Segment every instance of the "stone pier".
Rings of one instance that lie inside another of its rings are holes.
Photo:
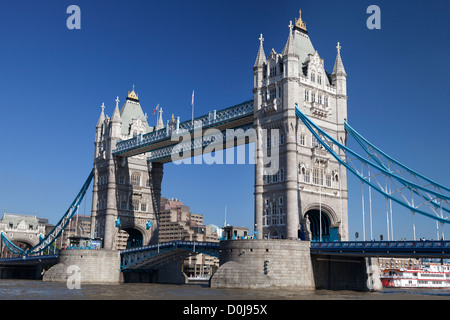
[[[121,279],[120,274],[120,256],[119,251],[115,250],[61,250],[58,263],[47,271],[43,277],[43,281],[52,282],[66,282],[69,276],[75,276],[75,272],[79,270],[81,284],[94,283],[119,283]],[[68,269],[70,266],[74,266],[72,268]]]
[[[312,268],[310,252],[310,243],[305,241],[285,240],[275,240],[239,240],[235,241],[231,240],[221,242],[220,267],[211,278],[210,285],[214,288],[232,288],[257,289],[271,287],[292,287],[304,289],[315,289],[313,272]]]

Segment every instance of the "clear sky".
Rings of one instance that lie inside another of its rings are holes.
[[[297,17],[300,8],[314,47],[325,61],[325,68],[331,73],[336,55],[336,42],[341,42],[341,54],[348,77],[348,120],[353,127],[386,152],[415,170],[445,185],[450,185],[449,157],[450,81],[450,2],[446,0],[422,1],[367,1],[363,0],[319,1],[196,1],[79,0],[69,1],[49,1],[0,0],[0,111],[1,156],[0,161],[0,208],[10,212],[38,215],[56,223],[70,204],[90,172],[93,162],[95,127],[104,101],[107,114],[111,117],[117,95],[123,103],[128,92],[135,84],[144,112],[148,112],[150,125],[157,124],[152,112],[158,103],[164,108],[164,121],[173,114],[184,120],[191,118],[191,93],[195,88],[195,115],[237,104],[252,98],[253,78],[252,68],[257,54],[260,32],[264,35],[266,56],[272,48],[281,53],[287,39],[289,21]],[[227,223],[253,228],[253,198],[254,172],[253,165],[178,166],[170,163],[164,167],[163,196],[179,198],[195,212],[204,214],[205,223],[222,225],[227,205]],[[362,234],[361,201],[361,183],[349,177],[349,222],[351,238],[356,231]],[[412,238],[411,215],[394,208],[394,238]],[[81,8],[81,30],[68,30],[66,8],[73,3]],[[381,8],[381,30],[368,30],[366,8],[373,3]],[[416,218],[417,236],[436,238],[435,223]],[[384,199],[380,197],[377,223],[374,234],[386,234]],[[90,193],[86,205],[82,205],[81,213],[90,214]]]

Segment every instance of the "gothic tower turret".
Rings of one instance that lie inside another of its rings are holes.
[[[254,67],[254,123],[258,138],[256,147],[255,202],[255,226],[259,238],[273,238],[315,240],[348,240],[347,211],[347,193],[346,172],[317,142],[295,113],[296,105],[317,124],[334,137],[344,138],[344,120],[347,112],[346,77],[339,50],[333,74],[328,73],[324,67],[324,62],[312,44],[300,11],[300,17],[295,20],[295,25],[289,24],[289,35],[281,55],[273,49],[267,59],[263,56],[262,39]],[[278,172],[269,172],[263,157],[278,152]],[[276,130],[279,135],[268,134]]]
[[[154,130],[147,122],[147,116],[143,113],[138,96],[134,89],[129,92],[125,102],[119,109],[119,98],[117,98],[115,108],[111,119],[104,114],[104,103],[102,107],[102,111],[96,127],[93,196],[91,219],[91,236],[103,239],[103,247],[110,250],[123,249],[127,247],[157,243],[159,202],[162,176],[162,163],[148,167],[145,154],[129,157],[118,157],[113,154],[118,141],[138,139],[143,135]]]

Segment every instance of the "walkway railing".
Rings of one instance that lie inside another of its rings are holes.
[[[191,120],[185,121],[180,123],[177,119],[177,124],[167,126],[163,129],[134,137],[134,138],[118,142],[116,148],[113,152],[114,155],[118,155],[134,149],[156,143],[170,138],[174,135],[175,136],[180,132],[192,132],[196,130],[196,128]],[[215,110],[211,111],[206,115],[194,119],[194,123],[201,123],[201,128],[205,129],[246,117],[253,115],[253,99],[242,103],[238,105],[217,111]]]

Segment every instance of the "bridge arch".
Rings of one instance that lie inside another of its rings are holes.
[[[144,229],[139,226],[133,225],[125,225],[120,227],[117,231],[116,238],[116,242],[118,243],[126,240],[126,249],[138,247],[148,244],[147,233]]]
[[[9,234],[9,238],[12,243],[21,249],[25,250],[30,249],[39,243],[36,241],[33,237],[29,235],[13,234]],[[1,257],[5,258],[18,256],[17,255],[11,252],[6,245],[3,245],[1,254]]]
[[[332,208],[326,205],[322,204],[313,204],[307,207],[303,215],[305,224],[306,224],[305,231],[310,232],[309,237],[311,241],[320,241],[320,237],[324,241],[336,241],[340,240],[339,229],[340,221]]]

